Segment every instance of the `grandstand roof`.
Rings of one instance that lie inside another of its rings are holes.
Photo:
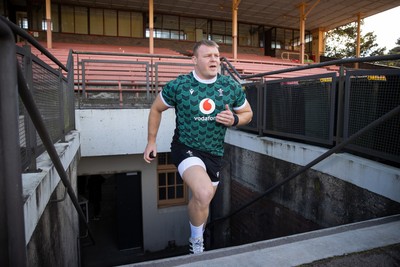
[[[320,27],[325,30],[329,30],[357,20],[358,13],[363,18],[391,9],[400,5],[400,1],[388,0],[235,0],[240,2],[238,12],[238,18],[239,22],[243,22],[281,27],[286,28],[299,28],[299,5],[304,2],[306,6],[305,14],[309,11],[306,22],[306,30],[312,30]],[[208,18],[231,20],[232,16],[232,0],[154,0],[154,12],[196,17],[201,16]],[[148,11],[149,0],[52,0],[53,3],[59,3],[121,9],[129,9],[146,12]],[[22,0],[12,0],[12,2],[19,2]]]

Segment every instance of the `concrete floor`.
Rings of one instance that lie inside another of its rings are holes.
[[[210,251],[197,255],[182,256],[127,265],[123,267],[146,266],[160,266],[164,267],[171,266],[205,266],[209,267],[262,266],[307,266],[318,267],[326,266],[337,267],[342,266],[385,267],[400,266],[400,215],[387,217],[305,233],[238,246]]]

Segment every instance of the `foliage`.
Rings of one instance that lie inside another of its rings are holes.
[[[354,22],[349,24],[336,28],[328,32],[326,36],[326,40],[325,55],[329,57],[338,58],[356,57],[357,33],[357,23]],[[384,55],[386,48],[380,48],[376,42],[376,36],[373,32],[369,32],[364,35],[361,30],[360,43],[360,57]],[[362,20],[361,25],[364,24]]]
[[[390,50],[389,50],[388,54],[400,54],[400,38],[398,38],[396,42],[396,44],[397,46],[393,48]],[[392,61],[387,63],[387,65],[392,66],[400,67],[400,60],[395,60],[397,61]]]
[[[396,42],[396,44],[397,46],[391,49],[388,54],[400,54],[400,38],[398,38]]]

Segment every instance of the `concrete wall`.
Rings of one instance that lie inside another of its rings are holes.
[[[312,169],[339,179],[377,194],[400,203],[400,169],[377,162],[346,153],[338,153],[331,156],[319,163],[315,165]],[[327,151],[328,149],[320,147],[289,141],[266,137],[259,137],[253,134],[233,130],[229,130],[225,139],[226,143],[243,148],[246,150],[254,152],[291,163],[300,166],[304,166]]]
[[[147,124],[149,109],[86,109],[84,110],[76,110],[76,128],[81,132],[81,153],[82,157],[102,156],[142,154],[147,143]],[[164,111],[157,140],[158,148],[158,152],[165,152],[170,151],[170,145],[175,125],[175,118],[174,109]]]
[[[273,238],[317,229],[351,223],[400,213],[400,204],[398,200],[400,189],[400,170],[395,168],[346,154],[338,154],[328,158],[313,168],[300,175],[231,218],[230,223],[231,239],[224,243],[239,244]],[[269,138],[260,138],[250,134],[236,131],[228,131],[225,159],[227,165],[223,174],[231,178],[229,190],[221,193],[231,195],[230,209],[234,211],[256,198],[278,183],[327,150],[325,149],[287,141],[276,140]]]
[[[37,160],[38,168],[43,171],[36,173],[26,173],[22,175],[24,204],[25,231],[27,248],[27,257],[29,266],[79,266],[79,223],[77,213],[58,175],[47,153],[43,153]],[[68,176],[72,187],[76,190],[77,165],[80,157],[79,152],[79,135],[76,131],[66,137],[67,143],[57,144],[55,145],[61,161]]]

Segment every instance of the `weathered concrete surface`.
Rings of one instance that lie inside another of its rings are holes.
[[[133,266],[204,266],[210,267],[261,266],[341,266],[399,266],[400,260],[399,252],[400,244],[400,215],[388,217],[347,225],[320,230],[302,234],[233,247],[209,251],[199,255],[191,255],[160,260],[127,265],[124,267]]]

